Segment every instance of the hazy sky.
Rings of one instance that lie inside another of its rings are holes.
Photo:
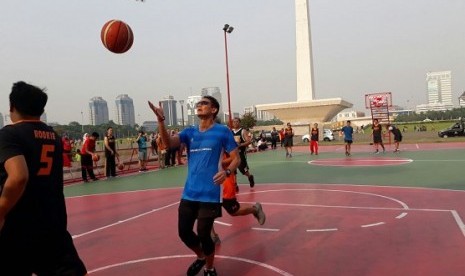
[[[202,87],[219,86],[223,94],[223,106],[227,107],[224,41],[222,27],[226,22],[236,28],[228,37],[231,100],[232,110],[242,113],[245,106],[296,100],[295,45],[295,22],[294,1],[290,0],[147,0],[143,3],[132,0],[31,0],[11,1],[1,0],[0,8],[0,113],[8,113],[8,97],[13,82],[21,80],[46,88],[50,99],[46,109],[49,122],[68,123],[72,121],[81,122],[81,110],[84,114],[84,124],[88,124],[88,100],[95,96],[102,96],[108,103],[110,119],[114,119],[114,100],[118,94],[128,94],[134,100],[137,123],[153,119],[146,103],[149,99],[155,101],[172,94],[178,100],[191,95],[198,95]],[[310,10],[315,78],[315,95],[317,99],[339,97],[354,104],[357,110],[365,111],[364,94],[388,91],[393,93],[393,104],[411,107],[426,102],[426,71],[451,70],[454,102],[465,89],[465,0],[310,0]],[[100,40],[100,28],[110,19],[120,19],[131,25],[135,38],[133,46],[126,54],[114,54],[105,49]]]

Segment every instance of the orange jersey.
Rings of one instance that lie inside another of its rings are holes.
[[[223,183],[223,199],[232,199],[236,198],[236,175],[233,171],[225,180]]]

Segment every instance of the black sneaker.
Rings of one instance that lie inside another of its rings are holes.
[[[205,259],[201,260],[202,259],[196,259],[190,266],[187,271],[187,276],[193,276],[197,275],[206,263],[206,261]]]
[[[254,180],[254,176],[252,175],[251,174],[248,178],[250,185],[250,187],[254,187],[255,183]]]
[[[204,270],[204,276],[217,276],[217,273],[214,267],[212,270]]]

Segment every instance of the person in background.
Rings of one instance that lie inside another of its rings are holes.
[[[165,161],[167,150],[167,149],[166,145],[162,141],[160,133],[158,133],[156,137],[156,140],[158,152],[157,151],[159,166],[160,169],[164,169],[165,167]]]
[[[401,142],[403,137],[401,132],[400,129],[393,125],[390,125],[388,128],[389,131],[393,134],[394,138],[394,144],[395,146],[394,153],[401,151],[399,149],[400,142]]]
[[[276,149],[277,145],[277,142],[279,138],[279,134],[275,127],[273,127],[271,133],[271,147],[272,149]]]
[[[63,191],[63,147],[60,136],[48,125],[40,121],[40,117],[43,113],[48,97],[44,90],[21,81],[13,84],[12,90],[9,96],[10,117],[13,124],[3,127],[0,132],[0,275],[69,275],[78,276],[87,275],[87,270],[77,251],[72,238],[67,229],[67,213],[65,199]]]
[[[65,133],[62,138],[63,150],[63,166],[68,168],[71,167],[72,156],[71,155],[72,147],[72,143],[67,134]]]
[[[163,142],[170,148],[175,148],[185,143],[188,157],[187,176],[178,211],[178,233],[183,243],[197,255],[197,259],[190,265],[187,271],[188,276],[196,276],[205,265],[204,276],[217,276],[214,265],[215,253],[215,245],[210,237],[215,218],[221,216],[221,185],[227,177],[231,175],[237,168],[240,162],[237,149],[237,145],[229,128],[214,122],[221,107],[213,96],[203,96],[196,106],[197,115],[200,121],[199,125],[185,128],[180,133],[173,136],[168,135],[164,122],[165,118],[162,108],[154,106],[152,102],[148,102],[150,108],[154,113],[158,121],[158,124]],[[220,167],[223,152],[229,153],[232,161],[225,169]],[[197,233],[192,230],[196,223]]]
[[[372,131],[373,141],[373,142],[375,146],[375,154],[379,154],[379,146],[381,146],[383,150],[383,153],[385,153],[385,149],[382,138],[382,125],[380,124],[379,123],[378,119],[373,119]]]
[[[233,118],[233,125],[231,130],[234,138],[237,144],[239,153],[240,160],[240,164],[238,168],[240,172],[248,178],[250,187],[253,188],[255,184],[254,175],[250,173],[250,170],[247,161],[247,150],[248,146],[252,143],[252,139],[249,135],[249,131],[241,127],[240,124],[241,120],[238,118]]]
[[[90,178],[94,181],[97,181],[98,179],[95,175],[93,169],[93,159],[96,154],[95,152],[96,150],[96,140],[98,139],[99,135],[97,132],[93,132],[84,142],[82,146],[80,154],[81,156],[81,166],[82,178],[84,182],[88,182],[87,175],[88,174]]]
[[[146,165],[147,163],[147,149],[146,145],[147,141],[147,137],[144,131],[140,130],[138,133],[138,137],[137,137],[136,141],[138,145],[138,150],[139,168],[140,166],[139,172],[147,171]]]
[[[105,165],[106,177],[116,177],[116,157],[117,159],[119,155],[116,149],[116,140],[113,134],[113,128],[109,127],[106,132],[106,134],[104,138],[104,146],[105,158],[106,160]]]
[[[319,131],[318,124],[316,123],[315,122],[312,128],[311,127],[310,135],[311,133],[310,142],[310,147],[311,155],[314,155],[312,154],[318,155],[318,149]]]
[[[351,122],[349,119],[346,123],[346,127],[345,125],[341,130],[341,131],[344,135],[345,149],[345,155],[347,156],[351,156],[351,146],[353,142],[353,135],[354,131],[352,125],[351,127]]]
[[[292,158],[293,140],[294,132],[291,126],[291,123],[288,122],[284,134],[284,145],[286,152],[286,157]]]

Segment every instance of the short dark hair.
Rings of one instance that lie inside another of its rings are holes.
[[[94,138],[99,138],[99,134],[96,132],[92,132],[91,136],[96,137]]]
[[[15,108],[20,114],[30,116],[36,117],[40,117],[44,113],[44,109],[48,99],[45,89],[41,89],[35,86],[28,84],[23,81],[20,81],[13,84],[12,90],[9,96],[10,105],[10,109]]]
[[[206,95],[207,96],[202,96],[202,98],[206,98],[207,99],[211,102],[211,106],[217,109],[216,113],[214,113],[214,115],[215,119],[220,109],[220,105],[217,99],[212,96]]]

